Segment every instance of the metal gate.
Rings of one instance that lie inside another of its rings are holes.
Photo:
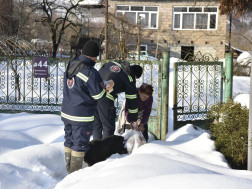
[[[223,62],[219,62],[210,55],[204,55],[199,58],[200,52],[197,55],[187,62],[178,62],[174,63],[174,90],[173,102],[174,130],[179,128],[183,126],[188,123],[191,123],[202,128],[206,128],[206,116],[207,112],[213,104],[219,103],[223,101]]]
[[[69,59],[48,58],[48,62],[46,65],[48,69],[48,78],[34,78],[34,71],[36,63],[34,63],[34,57],[18,57],[2,56],[0,59],[0,112],[11,113],[17,112],[46,113],[60,114],[61,106],[63,98],[63,74]],[[153,97],[154,97],[151,115],[149,122],[149,131],[151,132],[159,139],[161,138],[160,119],[160,108],[161,76],[160,61],[131,61],[132,64],[140,64],[144,69],[142,77],[137,82],[137,88],[144,82],[151,84],[154,88],[154,92]],[[124,98],[124,94],[119,96],[115,102],[115,106],[117,107],[117,115],[119,114]],[[103,63],[109,60],[96,63],[95,68],[99,70]]]

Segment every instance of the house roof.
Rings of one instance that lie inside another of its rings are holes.
[[[86,8],[102,8],[104,7],[104,3],[102,2],[105,0],[86,0],[84,1],[79,3],[80,6]]]
[[[104,0],[85,0],[79,3],[81,5],[98,5],[102,4]]]

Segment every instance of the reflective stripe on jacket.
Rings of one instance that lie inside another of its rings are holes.
[[[81,125],[81,123],[90,122],[94,121],[94,113],[96,109],[97,100],[101,99],[101,98],[105,97],[105,89],[102,88],[103,84],[102,78],[100,76],[97,70],[92,66],[96,63],[85,56],[81,55],[76,59],[70,61],[66,71],[64,74],[63,99],[61,116],[63,121],[72,124]],[[67,71],[74,66],[70,64],[85,64],[79,69],[77,68],[72,72],[76,72],[76,74],[72,74]],[[70,79],[68,75],[70,75]]]
[[[135,78],[126,70],[130,70],[129,63],[127,68],[127,65],[122,65],[125,63],[123,62],[117,62],[113,61],[107,63],[103,65],[99,71],[99,72],[101,76],[104,81],[112,80],[114,81],[114,85],[113,90],[111,93],[106,95],[107,98],[114,101],[117,97],[118,93],[125,92],[125,95],[128,106],[130,111],[129,112],[129,117],[130,121],[136,121],[137,119],[137,115],[138,111],[137,106],[137,100],[136,83]]]

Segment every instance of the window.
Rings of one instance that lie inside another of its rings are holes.
[[[117,10],[129,10],[129,6],[117,6]]]
[[[214,15],[210,15],[210,29],[215,29],[216,27],[216,15],[212,14]]]
[[[191,59],[194,55],[194,46],[181,46],[181,59],[187,60]]]
[[[143,7],[141,6],[131,6],[131,11],[143,11]]]
[[[183,29],[193,29],[194,27],[194,14],[184,14],[183,16],[182,25]]]
[[[116,6],[116,14],[119,15],[125,15],[126,18],[131,21],[135,24],[137,24],[138,18],[140,19],[141,26],[146,29],[157,29],[158,27],[158,7],[146,6],[131,6],[120,5]]]
[[[216,30],[217,28],[217,22],[218,8],[216,7],[173,7],[173,29],[178,30]]]
[[[180,28],[180,16],[181,15],[177,14],[175,16],[174,23],[175,21],[174,28]]]
[[[196,29],[207,29],[207,23],[208,15],[206,14],[197,14],[196,19]]]

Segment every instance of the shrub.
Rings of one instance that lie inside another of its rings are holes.
[[[209,118],[209,128],[211,132],[212,136],[215,141],[216,150],[221,152],[225,157],[231,168],[238,169],[247,169],[247,160],[248,128],[249,112],[247,108],[243,106],[239,103],[235,103],[232,99],[226,103],[214,105],[208,113],[207,117]]]

